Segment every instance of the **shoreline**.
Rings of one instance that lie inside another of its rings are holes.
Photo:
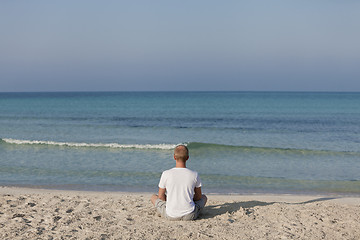
[[[234,193],[223,194],[215,193],[208,193],[204,192],[209,198],[222,201],[227,200],[256,200],[276,202],[298,203],[310,201],[317,199],[331,200],[335,202],[351,204],[352,205],[360,205],[360,196],[356,195],[330,194],[302,194],[284,193],[280,194],[276,193],[240,193],[242,194]],[[85,195],[94,196],[99,196],[97,195],[112,197],[117,197],[125,195],[128,196],[148,196],[149,200],[152,194],[157,192],[119,191],[104,191],[80,190],[58,189],[41,188],[35,187],[34,188],[28,187],[6,186],[0,185],[0,194],[11,194],[15,195],[28,194],[26,195],[33,194],[41,195],[41,194],[78,196],[77,195],[87,196]]]
[[[207,194],[208,202],[198,219],[194,221],[169,221],[159,216],[149,200],[152,193],[79,191],[75,190],[60,190],[8,187],[0,186],[0,239],[7,239],[151,239],[360,239],[360,197],[355,197],[312,195],[274,194],[258,195],[227,195]]]
[[[120,187],[116,187],[112,188],[108,187],[88,186],[78,185],[61,185],[63,186],[55,185],[22,185],[24,184],[16,185],[17,184],[12,185],[0,184],[0,189],[4,188],[25,189],[29,189],[47,191],[45,190],[54,191],[62,191],[90,193],[117,193],[140,194],[152,194],[157,193],[157,186],[154,186],[153,191],[148,188]],[[289,195],[294,196],[313,196],[336,197],[341,198],[345,197],[356,198],[360,198],[360,193],[346,192],[332,192],[310,191],[269,191],[263,191],[249,190],[237,192],[208,191],[205,187],[203,190],[204,194],[212,195],[227,196],[231,195],[238,196],[270,196],[272,195],[277,196],[281,195],[285,196]]]

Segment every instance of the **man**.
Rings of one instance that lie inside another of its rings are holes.
[[[201,181],[197,172],[191,170],[186,167],[186,162],[189,158],[189,153],[188,148],[184,145],[178,145],[174,151],[174,158],[176,162],[176,166],[174,168],[164,171],[160,179],[158,196],[154,194],[151,198],[151,200],[159,213],[164,217],[171,220],[194,220],[198,217],[200,212],[204,207],[207,201],[207,197],[201,193]]]

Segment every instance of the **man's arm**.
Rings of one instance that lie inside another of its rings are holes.
[[[194,192],[194,196],[193,200],[196,201],[200,200],[202,197],[201,187],[195,187]]]
[[[159,188],[158,197],[160,199],[164,201],[166,201],[166,197],[165,192],[166,192],[166,188]]]

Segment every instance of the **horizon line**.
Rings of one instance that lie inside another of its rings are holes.
[[[98,90],[100,91],[92,90],[61,90],[59,91],[0,91],[0,93],[129,93],[133,92],[133,93],[137,92],[141,93],[142,92],[150,92],[148,93],[155,92],[153,93],[159,92],[157,93],[166,92],[179,92],[177,93],[186,92],[210,92],[217,93],[215,92],[222,93],[220,92],[227,93],[225,92],[233,93],[237,93],[235,92],[242,93],[240,92],[247,93],[264,93],[268,92],[269,93],[360,93],[360,91],[340,91],[318,90],[117,90],[113,91],[107,90]]]

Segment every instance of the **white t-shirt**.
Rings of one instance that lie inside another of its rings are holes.
[[[193,199],[194,195],[194,187],[201,187],[201,181],[197,172],[191,170],[187,168],[173,168],[163,172],[159,184],[159,188],[166,188],[167,195],[166,204],[166,211],[167,215],[174,218],[183,216],[190,213],[194,210],[195,206]]]

